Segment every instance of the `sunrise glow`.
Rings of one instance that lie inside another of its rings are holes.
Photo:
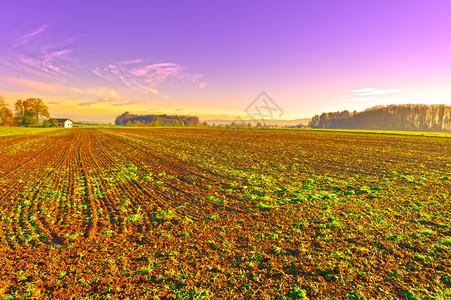
[[[12,110],[15,100],[37,97],[45,100],[53,116],[66,116],[76,120],[112,122],[117,115],[125,111],[143,113],[194,114],[202,119],[227,118],[244,115],[244,108],[264,90],[286,111],[282,119],[306,118],[325,111],[360,110],[376,105],[414,103],[437,104],[451,104],[451,43],[449,38],[451,5],[448,1],[408,2],[377,1],[371,3],[353,0],[344,2],[331,1],[311,2],[289,1],[284,3],[255,1],[239,2],[218,2],[198,1],[194,3],[160,1],[128,3],[121,1],[79,1],[70,3],[65,1],[3,1],[0,5],[0,93]]]

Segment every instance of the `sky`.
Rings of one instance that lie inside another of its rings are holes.
[[[116,116],[126,111],[139,114],[186,114],[199,116],[202,120],[246,118],[249,106],[259,101],[262,91],[274,109],[273,118],[286,120],[310,117],[327,111],[362,110],[377,105],[416,103],[451,105],[451,2],[447,0],[395,0],[363,1],[359,0],[275,1],[201,1],[87,0],[68,1],[0,0],[0,92],[12,110],[15,100],[40,97],[47,104],[52,117],[67,117],[77,121],[113,122]]]

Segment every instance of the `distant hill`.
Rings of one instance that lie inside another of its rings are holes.
[[[371,129],[394,130],[440,131],[451,131],[451,106],[445,105],[406,104],[400,105],[376,106],[365,110],[361,112],[350,112],[346,110],[341,112],[330,112],[317,115],[312,118],[311,127],[316,128],[348,129]]]
[[[123,114],[116,117],[115,124],[118,125],[138,125],[161,126],[200,126],[199,120],[196,116],[174,115],[168,115],[164,114],[160,115],[135,115],[128,112]]]
[[[77,125],[104,125],[109,124],[104,122],[88,121],[74,121],[74,124]]]
[[[281,127],[302,125],[306,126],[311,120],[310,118],[302,118],[304,119],[286,120],[265,120],[265,124],[269,126],[273,126],[276,125]],[[201,120],[201,123],[206,122],[210,125],[229,125],[233,122],[237,123],[238,124],[243,123],[247,124],[249,123],[253,126],[255,126],[257,122],[263,123],[262,122],[261,120],[252,120],[248,119],[244,120],[235,120],[215,119],[211,119],[209,120]]]

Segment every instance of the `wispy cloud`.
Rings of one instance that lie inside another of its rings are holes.
[[[35,91],[50,93],[57,94],[55,93],[67,92],[75,94],[84,95],[95,97],[99,99],[106,98],[118,98],[122,96],[120,92],[110,88],[101,86],[97,87],[84,88],[80,88],[68,86],[61,84],[49,84],[44,82],[23,78],[11,77],[6,79],[10,84],[28,88]]]
[[[363,89],[351,90],[350,92],[355,95],[358,96],[374,96],[386,94],[396,93],[400,91],[400,89],[385,89],[367,88],[361,88]]]
[[[102,78],[116,82],[121,82],[127,86],[140,91],[151,94],[159,95],[160,93],[157,87],[164,82],[171,80],[178,80],[191,83],[200,88],[205,88],[207,84],[202,81],[202,75],[198,74],[194,74],[187,72],[185,67],[179,64],[170,62],[156,63],[149,63],[144,60],[137,59],[139,60],[124,61],[116,64],[111,64],[93,69],[94,73]]]
[[[113,98],[109,98],[105,97],[107,98],[98,98],[92,101],[82,102],[81,102],[77,105],[84,106],[90,106],[101,103],[111,103],[116,101],[118,100]]]
[[[20,37],[13,38],[11,42],[1,45],[3,54],[0,60],[0,64],[15,69],[21,69],[36,74],[54,75],[52,76],[68,75],[67,68],[73,61],[69,55],[72,51],[68,46],[74,41],[75,37],[60,41],[55,41],[51,39],[47,33],[47,25],[43,25],[26,33],[23,33]]]
[[[63,70],[62,65],[62,61],[68,61],[71,59],[66,55],[72,50],[66,49],[67,50],[55,51],[43,54],[37,57],[34,57],[27,55],[20,54],[16,56],[10,61],[23,68],[36,72],[43,72],[47,74],[54,75],[67,75],[67,73]]]
[[[328,100],[331,102],[339,103],[354,102],[369,102],[380,103],[381,101],[385,101],[386,96],[392,94],[397,93],[403,91],[400,89],[379,89],[370,87],[372,88],[364,88],[351,90],[347,93],[338,95]]]
[[[334,102],[340,102],[344,101],[353,102],[376,102],[381,101],[381,96],[396,93],[402,91],[399,89],[388,89],[366,88],[360,88],[362,89],[358,89],[352,90],[350,92],[351,96],[349,94],[342,97],[342,99],[338,99]]]
[[[124,102],[114,103],[113,106],[123,106],[134,105],[144,103],[144,101],[142,100],[129,100],[131,101]]]
[[[91,95],[96,96],[99,98],[117,98],[121,96],[121,94],[117,91],[113,89],[106,87],[83,88],[65,87],[64,87],[65,90],[70,92],[75,93],[86,95]]]
[[[124,101],[120,101],[118,100],[120,99],[104,97],[106,98],[98,98],[94,100],[90,101],[82,102],[78,103],[78,105],[83,106],[92,106],[98,104],[110,104],[113,106],[123,106],[134,105],[144,103],[144,101],[142,100],[132,100]]]
[[[45,23],[44,25],[42,25],[38,28],[30,32],[24,34],[20,36],[16,39],[16,43],[13,45],[13,49],[14,48],[21,46],[30,42],[30,40],[37,36],[46,30],[47,26]]]

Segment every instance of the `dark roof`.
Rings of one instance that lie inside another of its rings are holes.
[[[70,119],[66,118],[51,118],[58,121],[59,122],[64,122],[68,120],[72,122],[74,122]]]

